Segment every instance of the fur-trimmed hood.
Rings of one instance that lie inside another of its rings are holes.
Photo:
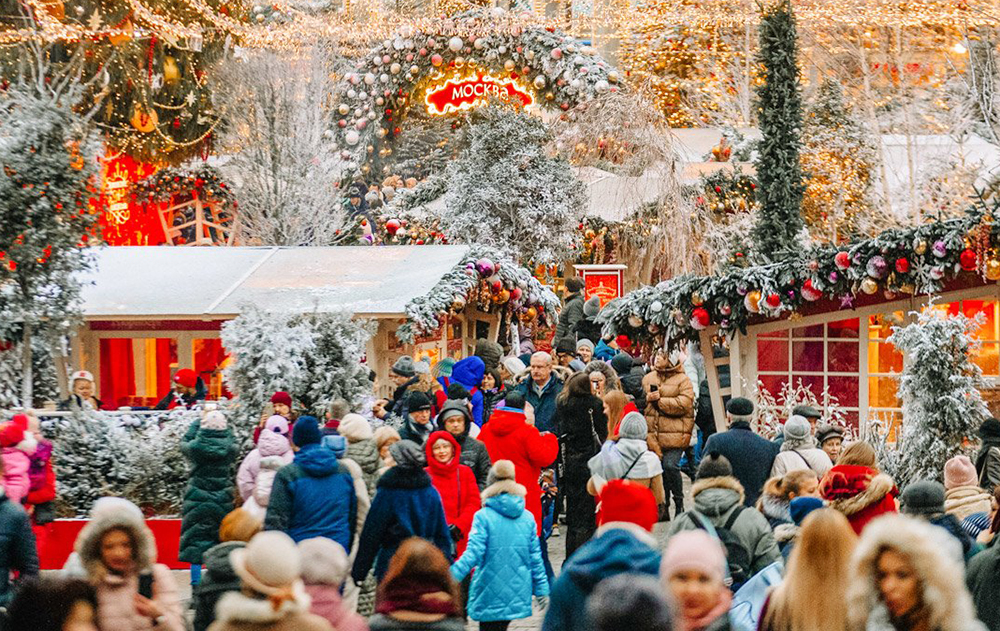
[[[965,586],[965,573],[960,546],[956,540],[941,529],[923,521],[900,515],[884,515],[868,524],[852,558],[853,580],[848,589],[848,615],[854,630],[879,629],[868,624],[878,622],[878,608],[883,607],[878,586],[876,565],[881,552],[886,548],[894,550],[908,557],[916,571],[923,591],[922,600],[925,604],[928,628],[937,631],[984,631],[984,627],[977,620],[972,600]]]
[[[710,517],[722,515],[738,504],[744,504],[745,494],[743,487],[735,477],[726,476],[699,479],[692,485],[692,496],[694,500],[695,508],[698,512]]]
[[[97,515],[91,514],[91,519],[78,535],[74,548],[79,556],[81,564],[91,579],[103,578],[106,571],[101,560],[101,540],[106,533],[114,529],[121,529],[129,532],[136,546],[135,554],[136,560],[134,571],[139,572],[151,569],[156,564],[157,550],[154,538],[138,511],[120,509],[101,511]]]
[[[773,524],[775,522],[791,522],[791,516],[789,510],[789,501],[779,496],[764,493],[759,497],[756,508]]]
[[[989,513],[992,507],[991,496],[978,486],[958,486],[946,491],[945,512],[955,514],[960,520],[972,514],[982,512]]]
[[[289,615],[308,613],[311,602],[311,598],[306,592],[301,581],[297,581],[293,586],[294,599],[284,600],[276,611],[270,600],[254,598],[239,592],[228,592],[219,600],[216,609],[216,621],[220,623],[240,623],[263,624],[273,623]]]
[[[838,465],[829,471],[820,483],[820,491],[823,498],[828,501],[830,506],[849,517],[882,500],[889,494],[898,495],[899,491],[891,477],[866,467]]]
[[[490,498],[503,494],[509,494],[516,497],[525,498],[527,494],[526,488],[512,479],[502,479],[487,487],[481,493],[481,497],[484,501]]]
[[[779,546],[791,541],[795,541],[799,535],[801,528],[793,523],[783,523],[776,526],[773,530],[774,537]]]

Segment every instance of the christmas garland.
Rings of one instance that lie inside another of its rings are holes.
[[[517,264],[507,255],[489,247],[476,244],[471,246],[468,253],[455,267],[450,270],[428,294],[412,299],[405,307],[408,320],[396,332],[397,338],[404,343],[413,343],[416,336],[431,333],[437,329],[445,316],[463,312],[469,302],[474,300],[480,310],[488,312],[504,312],[517,317],[523,322],[539,321],[550,326],[559,305],[556,295],[532,276],[530,272]]]
[[[195,167],[180,167],[163,169],[135,184],[132,190],[133,201],[140,204],[166,202],[176,195],[183,195],[195,192],[209,200],[235,207],[236,203],[227,184],[222,178],[218,170],[206,164],[201,164]]]
[[[400,134],[400,123],[411,104],[412,94],[425,79],[440,81],[476,71],[485,72],[501,80],[521,80],[529,91],[535,91],[534,102],[545,108],[567,111],[578,102],[608,91],[617,90],[621,77],[595,50],[554,29],[528,24],[520,16],[495,8],[490,10],[472,10],[439,22],[437,28],[426,32],[411,26],[404,26],[397,36],[371,51],[352,73],[347,73],[340,93],[336,124],[340,130],[330,133],[343,145],[342,157],[367,174],[388,149],[384,144]],[[485,33],[491,27],[501,29]]]
[[[842,245],[817,244],[806,251],[772,263],[743,268],[733,267],[718,275],[703,277],[686,275],[639,289],[611,302],[598,317],[609,333],[623,334],[642,344],[671,344],[699,337],[697,332],[716,325],[724,334],[746,333],[748,324],[802,311],[807,304],[825,300],[838,302],[841,309],[853,308],[856,297],[882,294],[870,300],[891,300],[898,296],[939,292],[947,281],[977,273],[984,281],[1000,281],[1000,231],[993,222],[993,212],[974,207],[964,217],[903,229],[888,230],[875,238]]]

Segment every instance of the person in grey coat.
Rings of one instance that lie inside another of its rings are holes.
[[[583,309],[585,300],[583,295],[584,283],[580,277],[571,277],[565,283],[566,291],[564,304],[560,313],[554,338],[555,343],[569,336],[575,343],[577,325],[584,317]]]

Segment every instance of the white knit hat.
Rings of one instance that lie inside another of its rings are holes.
[[[225,415],[220,411],[214,410],[207,413],[204,417],[201,423],[201,428],[209,430],[223,430],[227,429],[227,421]]]
[[[234,572],[238,575],[245,586],[258,593],[270,596],[286,590],[300,580],[301,568],[301,554],[294,541],[285,533],[278,531],[266,531],[255,535],[245,547],[233,550],[229,556]]]
[[[501,362],[508,372],[514,375],[522,374],[526,369],[525,363],[517,357],[511,356],[504,358]]]
[[[298,546],[302,559],[302,580],[308,585],[321,584],[339,587],[345,582],[350,568],[350,564],[347,553],[340,544],[326,537],[317,537],[301,541]]]
[[[349,413],[342,418],[338,427],[338,433],[349,441],[354,442],[373,438],[373,431],[370,424],[367,419],[360,415],[355,413]]]

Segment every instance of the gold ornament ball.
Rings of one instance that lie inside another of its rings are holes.
[[[546,100],[549,101],[553,101],[555,97],[554,93],[552,92],[547,92],[545,95]]]
[[[594,230],[592,229],[587,229],[585,232],[585,237],[588,239],[592,239],[594,238],[596,234]]]
[[[878,284],[874,280],[870,278],[865,278],[861,283],[861,290],[866,294],[871,295],[877,292],[878,288]]]
[[[985,264],[985,270],[986,278],[992,281],[1000,280],[1000,259],[994,258],[988,258]]]
[[[755,290],[748,293],[745,298],[746,308],[753,313],[758,313],[760,309],[759,304],[761,300],[761,292]]]
[[[692,305],[697,306],[701,306],[704,304],[704,300],[698,292],[693,292],[691,296],[691,301]]]
[[[915,244],[914,248],[914,252],[918,255],[922,256],[926,253],[928,245],[926,240],[920,240]]]

